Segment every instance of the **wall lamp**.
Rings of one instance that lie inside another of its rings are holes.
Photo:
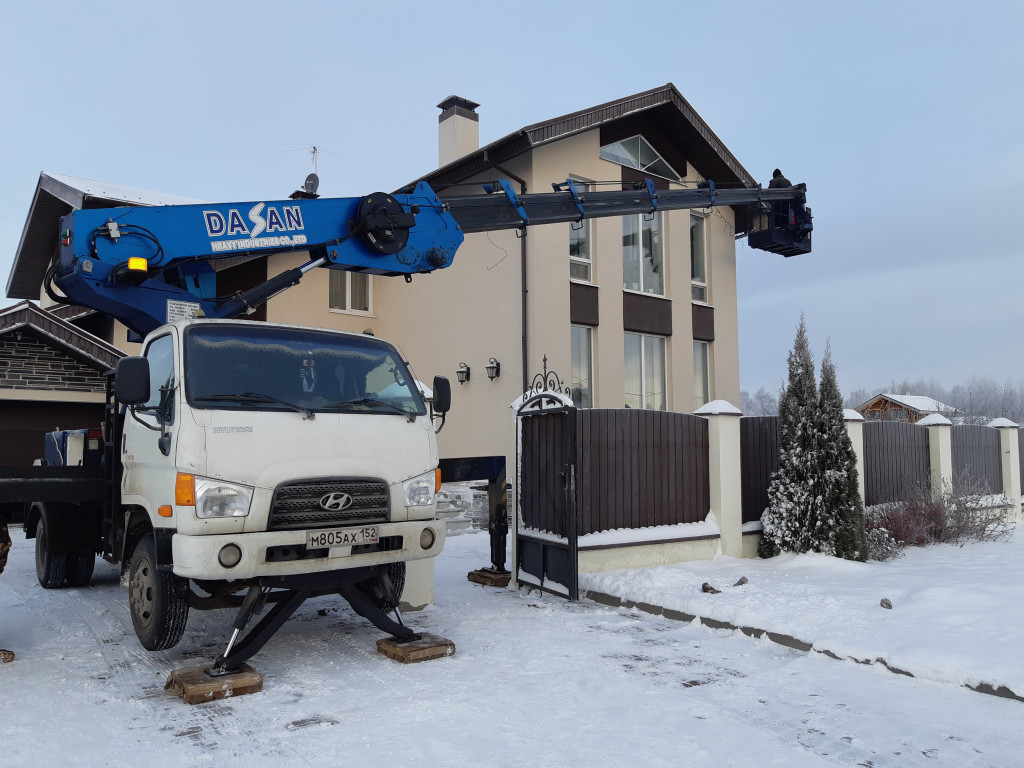
[[[464,362],[461,362],[456,372],[457,379],[460,385],[465,383],[470,380],[471,370]]]
[[[492,380],[500,376],[500,363],[493,357],[491,357],[485,369],[489,379]]]

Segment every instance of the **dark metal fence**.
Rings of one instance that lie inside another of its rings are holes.
[[[759,521],[768,504],[768,491],[771,475],[778,470],[778,416],[763,416],[759,417],[741,417],[740,422],[742,522]]]
[[[1018,454],[1020,470],[1019,474],[1021,479],[1021,492],[1024,497],[1024,430],[1018,428]]]
[[[577,412],[578,476],[578,530],[580,535],[619,528],[634,528],[704,521],[710,508],[708,445],[708,425],[706,419],[688,414],[634,409],[585,409]]]
[[[869,506],[910,497],[918,493],[928,485],[930,469],[927,429],[906,423],[886,421],[864,422],[864,454],[865,504]]]
[[[1002,493],[1003,485],[1000,451],[999,430],[987,426],[960,425],[951,427],[952,470],[953,474],[953,491],[975,490],[982,493]]]

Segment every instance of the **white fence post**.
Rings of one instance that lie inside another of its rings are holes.
[[[1010,502],[1014,518],[1021,517],[1021,483],[1019,449],[1019,425],[1005,418],[999,418],[990,422],[987,426],[999,429],[1000,447],[1000,455],[1003,484],[1002,493]]]
[[[924,426],[928,431],[930,466],[931,493],[933,498],[940,498],[945,490],[951,490],[953,486],[953,477],[951,431],[952,423],[946,418],[937,414],[932,414],[917,422],[917,426]]]
[[[858,491],[863,506],[865,506],[866,493],[864,455],[863,416],[855,410],[845,408],[844,413],[845,427],[850,438],[856,457],[856,468],[858,476]]]
[[[722,554],[735,557],[743,557],[742,529],[741,456],[740,449],[740,418],[743,412],[725,400],[715,400],[695,411],[695,415],[701,416],[708,420],[709,452],[710,505],[718,522]]]

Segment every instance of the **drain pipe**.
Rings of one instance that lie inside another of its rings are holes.
[[[528,364],[528,319],[527,311],[528,307],[527,268],[527,254],[526,243],[527,229],[523,228],[519,237],[520,242],[521,280],[521,351],[522,373],[522,391],[526,392],[529,383]],[[520,186],[520,194],[527,195],[527,184],[525,180],[495,162],[489,157],[489,153],[485,150],[483,154],[484,161],[493,169],[510,178]]]

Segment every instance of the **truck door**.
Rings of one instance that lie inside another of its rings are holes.
[[[136,406],[134,419],[130,413],[126,418],[122,447],[124,472],[122,482],[122,499],[125,504],[140,504],[154,514],[160,506],[174,503],[176,429],[179,421],[178,390],[175,373],[175,344],[173,335],[169,333],[150,340],[143,353],[150,365],[150,396],[146,403]],[[160,519],[151,514],[152,520]]]

